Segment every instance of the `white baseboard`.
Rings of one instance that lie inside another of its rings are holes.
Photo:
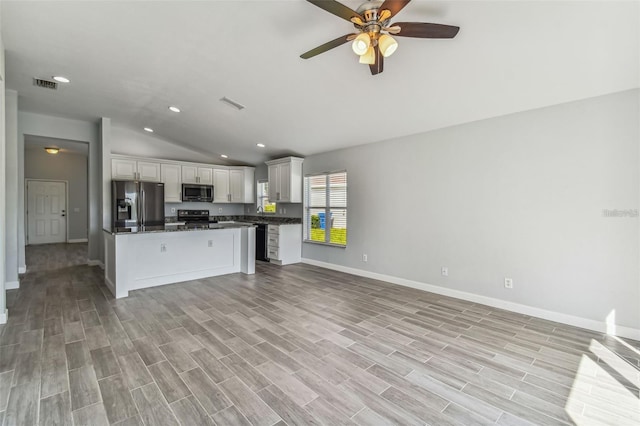
[[[8,319],[8,310],[5,309],[5,311],[1,313],[0,314],[0,324],[6,324]]]
[[[11,290],[18,289],[20,288],[20,284],[19,281],[9,281],[5,282],[5,290]]]
[[[19,274],[23,274],[26,273],[27,270],[26,265],[22,265],[24,266],[19,266],[18,271]]]
[[[611,334],[636,340],[640,340],[640,329],[617,325],[614,325],[615,332],[611,333],[612,325],[604,322],[543,309],[494,298],[438,286],[374,272],[303,258],[302,262],[312,265],[373,279],[384,281],[391,283],[460,299],[522,314],[562,323],[603,333]]]
[[[66,242],[69,243],[84,243],[88,242],[88,239],[86,238],[83,238],[79,239],[70,239]]]
[[[98,266],[102,269],[104,270],[105,267],[103,262],[99,260],[88,260],[87,263],[87,265],[92,266]]]

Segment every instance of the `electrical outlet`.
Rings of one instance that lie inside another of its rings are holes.
[[[213,247],[213,242],[212,240],[208,240],[208,247]]]
[[[504,282],[504,284],[505,288],[510,289],[514,288],[513,287],[513,280],[514,279],[505,277]]]
[[[448,267],[443,266],[441,269],[441,275],[444,276],[448,276]]]
[[[176,208],[174,207],[171,208],[171,213],[175,213],[176,212]]]
[[[219,208],[218,211],[218,213],[222,213],[223,212],[223,208]]]
[[[286,208],[283,208],[284,215],[285,214],[287,213]]]
[[[282,214],[282,210],[284,209],[280,208],[279,210],[279,214]]]
[[[368,257],[367,254],[363,254],[362,256],[362,260],[363,262],[367,262],[368,261]]]
[[[166,244],[162,243],[160,246],[160,252],[166,252],[167,250]]]

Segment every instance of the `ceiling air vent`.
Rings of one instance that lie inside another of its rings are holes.
[[[54,81],[45,80],[43,79],[33,78],[33,83],[35,86],[54,90],[57,90],[58,86],[58,83]]]
[[[238,110],[241,110],[245,108],[245,106],[226,97],[226,96],[222,98],[221,97],[220,101],[229,106]]]

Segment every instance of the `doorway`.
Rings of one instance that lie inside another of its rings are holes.
[[[62,243],[67,242],[67,182],[63,181],[33,180],[27,179],[27,209],[26,213],[27,219],[27,244],[39,244]]]

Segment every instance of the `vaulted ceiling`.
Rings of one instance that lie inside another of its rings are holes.
[[[397,21],[434,22],[461,26],[458,36],[450,41],[400,38],[397,52],[386,60],[384,73],[372,77],[367,66],[359,64],[348,44],[306,61],[298,56],[305,51],[353,30],[352,25],[302,0],[218,1],[93,1],[1,1],[2,33],[6,51],[7,88],[19,91],[20,110],[88,120],[111,116],[114,125],[142,132],[145,125],[154,129],[157,136],[214,157],[225,153],[231,162],[255,164],[282,154],[306,155],[408,135],[458,124],[639,87],[640,11],[637,1],[413,1],[398,14]],[[54,75],[66,75],[72,81],[54,91],[33,86],[32,77],[49,78]],[[218,101],[225,96],[247,106],[240,112]],[[361,1],[343,0],[346,5],[356,9]],[[168,105],[180,106],[181,114],[168,112]],[[257,148],[255,143],[265,143],[266,149]]]

